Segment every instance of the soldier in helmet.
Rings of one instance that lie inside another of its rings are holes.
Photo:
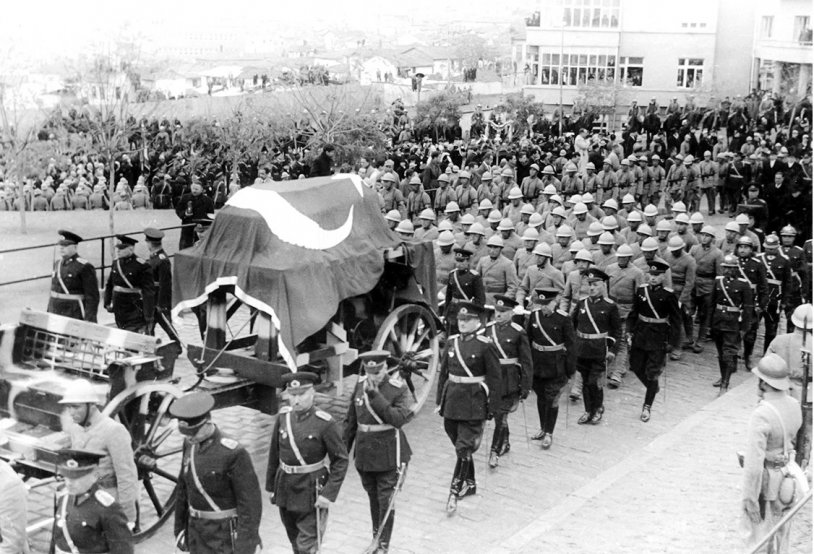
[[[540,426],[540,431],[531,440],[540,440],[542,449],[550,448],[558,415],[559,399],[569,380],[576,370],[574,345],[575,337],[572,321],[566,312],[557,309],[560,290],[556,288],[538,288],[533,291],[533,307],[526,323],[526,331],[531,348],[533,371],[532,388],[535,393]]]
[[[744,361],[747,369],[752,369],[751,357],[757,337],[757,332],[760,321],[767,308],[769,297],[769,292],[765,266],[753,255],[754,246],[751,237],[743,236],[738,239],[737,251],[740,275],[750,285],[754,298],[754,312],[749,315],[750,325],[744,336]]]
[[[672,345],[674,351],[679,347],[681,336],[682,314],[679,307],[678,296],[663,287],[664,274],[669,267],[665,262],[653,261],[650,266],[646,284],[637,289],[632,308],[626,323],[629,336],[630,360],[630,368],[646,388],[644,401],[640,419],[644,422],[650,421],[652,404],[659,390],[659,378],[665,367],[668,344]]]
[[[696,308],[699,325],[697,336],[693,349],[693,353],[701,353],[703,349],[700,341],[707,340],[713,311],[712,294],[716,277],[722,273],[721,265],[724,257],[719,248],[714,244],[715,228],[709,225],[705,225],[699,234],[700,243],[690,248],[690,256],[696,261],[696,273],[695,286],[693,292],[693,304]]]
[[[446,508],[448,513],[454,513],[459,499],[476,493],[476,485],[473,456],[479,447],[485,422],[498,412],[503,394],[501,371],[498,351],[491,339],[478,333],[481,328],[485,310],[479,303],[461,302],[457,314],[460,335],[449,336],[441,363],[436,400],[438,413],[444,418],[444,428],[455,449],[457,459],[450,487],[450,493]]]
[[[601,421],[604,411],[604,396],[602,388],[603,378],[607,376],[608,365],[612,364],[617,352],[622,332],[618,308],[615,302],[604,296],[608,276],[602,270],[591,268],[584,273],[588,284],[588,297],[578,302],[571,316],[576,333],[575,349],[577,368],[582,377],[582,394],[586,412],[578,420],[579,424],[597,424]]]
[[[114,554],[130,554],[134,552],[132,537],[124,512],[113,496],[102,490],[97,482],[95,471],[103,454],[97,452],[75,449],[62,449],[57,452],[57,471],[65,480],[65,488],[58,492],[56,518],[52,535],[52,545],[56,554],[85,554],[103,552]]]
[[[439,235],[439,230],[434,226],[435,218],[435,212],[430,208],[425,208],[418,216],[418,221],[420,225],[415,231],[414,235],[415,239],[423,241],[432,241],[437,239]]]
[[[359,355],[364,374],[359,379],[352,395],[345,421],[343,438],[348,452],[355,446],[355,465],[369,500],[373,535],[376,542],[376,552],[388,552],[394,521],[394,499],[401,484],[412,452],[402,428],[414,416],[413,403],[404,381],[395,376],[391,377],[387,367],[390,351],[370,351]]]
[[[800,305],[803,301],[803,294],[807,292],[808,288],[803,285],[803,276],[805,273],[805,257],[803,249],[799,246],[795,245],[797,231],[793,225],[786,225],[781,229],[780,234],[781,245],[778,254],[789,261],[792,274],[791,279],[791,285],[789,291],[789,299],[786,308],[787,328],[791,328],[791,315],[794,307]]]
[[[261,491],[248,451],[235,440],[225,437],[211,419],[211,412],[215,404],[214,398],[207,392],[193,392],[176,399],[170,407],[169,414],[178,419],[178,430],[184,437],[184,460],[178,482],[174,529],[176,543],[193,554],[226,553],[230,554],[253,553],[260,546],[259,527],[262,510]]]
[[[110,494],[118,503],[131,526],[137,522],[138,476],[130,434],[122,424],[101,413],[98,407],[102,402],[107,391],[97,390],[88,380],[76,379],[71,384],[59,402],[65,411],[61,416],[62,430],[69,435],[71,448],[98,451],[101,455],[94,469],[99,488]]]
[[[281,409],[273,429],[266,478],[266,489],[270,494],[271,503],[278,506],[281,519],[294,552],[318,552],[320,547],[319,541],[324,533],[330,504],[335,501],[345,477],[348,464],[348,453],[338,425],[331,415],[315,407],[315,385],[319,380],[319,376],[313,373],[300,371],[284,375],[282,379],[289,399],[289,405]]]
[[[748,281],[739,275],[739,263],[737,257],[730,254],[725,256],[721,265],[724,274],[716,277],[712,295],[713,311],[711,326],[711,334],[717,348],[721,378],[712,384],[725,390],[728,388],[730,375],[737,369],[737,359],[740,348],[741,334],[750,328],[754,309],[753,293]]]
[[[811,331],[814,327],[814,309],[811,304],[804,304],[799,306],[793,311],[792,318],[793,327],[788,329],[788,333],[777,335],[768,347],[768,352],[776,354],[783,358],[789,369],[791,385],[791,396],[801,402],[801,394],[804,383],[804,361],[801,353],[806,352],[811,353],[814,345],[814,335]]]
[[[489,466],[493,468],[498,466],[499,458],[510,451],[508,414],[516,410],[519,401],[523,401],[528,395],[532,381],[531,355],[527,336],[522,326],[512,321],[513,309],[519,305],[512,297],[505,295],[495,295],[494,301],[495,313],[495,322],[487,326],[486,333],[492,340],[500,355],[502,386],[501,406],[495,416],[495,427],[490,450]]]
[[[457,333],[457,307],[462,302],[475,302],[481,305],[485,304],[485,292],[482,278],[478,272],[470,268],[470,261],[473,251],[466,247],[454,248],[455,258],[455,268],[450,272],[446,283],[445,310],[444,316],[446,321],[448,334]]]
[[[761,401],[750,417],[743,460],[742,509],[752,531],[747,541],[751,548],[764,538],[767,530],[774,527],[801,496],[802,492],[787,491],[783,486],[785,468],[792,455],[797,434],[802,424],[801,408],[799,403],[789,396],[789,370],[782,358],[774,354],[767,354],[751,371],[759,378],[758,395]],[[790,524],[786,523],[769,539],[768,552],[786,552],[788,547]]]
[[[529,228],[524,231],[522,236],[524,248],[518,249],[512,261],[519,279],[522,280],[525,276],[528,267],[535,265],[536,257],[534,253],[534,249],[537,245],[539,237],[539,232],[533,228]]]
[[[622,244],[616,252],[616,262],[609,265],[606,271],[609,277],[608,286],[608,294],[618,305],[620,320],[624,330],[626,326],[626,322],[632,308],[636,292],[645,280],[645,276],[641,269],[631,263],[633,252],[630,246]],[[628,352],[626,337],[620,345],[618,354],[612,366],[613,368],[608,379],[608,387],[614,389],[622,384],[622,379],[626,373],[628,368],[627,358]]]
[[[515,299],[521,306],[531,292],[538,288],[554,288],[562,291],[565,285],[565,281],[562,272],[554,267],[551,262],[552,258],[552,250],[550,246],[544,242],[534,247],[533,253],[535,260],[535,265],[529,266],[517,290]]]
[[[668,247],[669,252],[668,265],[672,273],[672,292],[676,297],[681,313],[685,339],[683,349],[695,349],[692,314],[693,309],[692,300],[692,294],[695,287],[696,271],[696,264],[695,259],[685,252],[685,242],[678,236],[674,236],[669,240]],[[670,355],[671,360],[680,359],[679,349],[673,349]]]
[[[134,254],[134,246],[138,241],[129,236],[117,235],[117,257],[112,266],[105,290],[104,303],[107,310],[114,313],[116,325],[121,329],[140,333],[144,333],[154,325],[155,295],[154,278],[150,266]]]
[[[765,251],[756,257],[763,265],[765,269],[768,288],[768,298],[763,316],[765,323],[764,354],[777,333],[781,315],[788,306],[792,280],[792,270],[788,260],[779,255],[780,247],[780,241],[776,235],[770,233],[763,242]]]
[[[64,230],[57,231],[63,237],[58,243],[61,258],[56,262],[52,276],[50,297],[48,307],[48,312],[64,316],[96,323],[99,300],[99,288],[94,268],[88,261],[78,256],[77,251],[77,246],[83,239],[74,233]]]

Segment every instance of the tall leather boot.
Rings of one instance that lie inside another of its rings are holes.
[[[754,348],[754,341],[744,341],[744,358],[745,366],[747,371],[751,371],[753,364],[752,366],[751,356],[753,352]],[[735,363],[735,366],[731,369],[730,373],[734,373],[737,369],[737,363]]]
[[[718,360],[719,370],[720,374],[720,378],[712,384],[715,387],[721,387],[725,374],[725,369],[726,365],[724,361],[723,357],[719,357]]]
[[[456,463],[451,482],[450,488],[450,492],[456,495],[460,492],[460,490],[463,478],[462,469],[462,465],[463,461],[459,458],[456,458]]]
[[[540,432],[531,437],[531,440],[542,440],[543,436],[545,435],[548,424],[548,420],[551,416],[551,409],[549,402],[542,397],[538,397],[537,402],[538,413],[540,422]]]
[[[474,462],[471,457],[463,462],[464,466],[462,470],[462,474],[464,477],[458,497],[461,498],[476,494],[476,483],[474,473]]]

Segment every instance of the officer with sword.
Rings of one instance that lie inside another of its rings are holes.
[[[330,504],[335,501],[345,477],[348,464],[348,453],[337,423],[330,414],[314,407],[315,385],[319,380],[319,375],[301,371],[284,375],[282,381],[289,398],[289,406],[281,408],[272,432],[266,479],[266,489],[270,494],[271,503],[278,506],[281,519],[295,554],[313,554],[320,551]]]
[[[117,242],[116,247],[118,254],[112,265],[110,275],[106,284],[104,296],[104,304],[106,309],[114,314],[116,324],[118,328],[139,333],[145,333],[154,326],[155,288],[152,271],[149,265],[134,254],[134,246],[138,241],[126,235],[116,235]]]
[[[450,272],[446,288],[445,305],[445,311],[444,315],[446,323],[448,336],[458,332],[457,321],[457,314],[458,306],[463,302],[474,302],[481,305],[485,304],[485,290],[481,276],[478,272],[470,268],[470,262],[473,252],[470,247],[466,246],[461,248],[454,248],[455,258],[455,268]]]
[[[344,441],[348,451],[354,452],[355,465],[369,499],[373,537],[367,553],[383,554],[387,552],[390,544],[394,521],[396,496],[401,489],[412,452],[402,428],[414,415],[414,404],[408,389],[398,375],[391,376],[387,367],[390,351],[368,351],[359,355],[360,364],[364,372],[357,383],[349,404],[344,427]]]
[[[211,411],[216,403],[213,396],[206,392],[193,392],[176,399],[170,407],[169,414],[178,419],[178,431],[186,437],[182,467],[178,482],[174,532],[179,549],[194,554],[253,554],[260,549],[259,528],[262,510],[260,487],[248,452],[236,441],[223,435],[211,419]]]
[[[512,321],[513,311],[519,304],[512,297],[505,295],[494,295],[495,321],[487,326],[486,335],[491,339],[499,353],[502,379],[502,395],[499,409],[495,416],[495,425],[488,464],[492,469],[499,465],[499,458],[510,451],[508,416],[517,409],[519,403],[527,397],[531,388],[532,370],[531,354],[528,340],[524,328],[519,324]]]
[[[533,307],[526,324],[526,332],[530,343],[533,366],[533,376],[532,387],[535,393],[540,424],[540,432],[531,439],[541,441],[541,447],[546,450],[551,446],[559,408],[559,399],[569,380],[576,370],[574,345],[575,335],[572,321],[568,314],[558,308],[560,290],[556,288],[537,288],[533,295]]]

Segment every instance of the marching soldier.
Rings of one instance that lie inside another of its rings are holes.
[[[111,495],[100,489],[96,479],[95,471],[102,454],[90,451],[70,449],[62,449],[57,452],[58,460],[57,471],[65,480],[65,489],[58,493],[56,517],[52,537],[55,554],[84,554],[89,553],[130,554],[134,552],[131,533],[127,525],[127,520],[121,507]]]
[[[152,272],[155,289],[155,308],[153,328],[148,330],[149,334],[154,334],[154,326],[156,322],[162,328],[171,340],[181,343],[180,339],[171,322],[170,313],[172,306],[172,263],[162,247],[163,231],[153,228],[146,228],[144,232],[150,255],[148,262]]]
[[[608,266],[607,273],[609,277],[608,288],[609,296],[614,299],[618,307],[622,328],[626,329],[626,322],[629,316],[637,290],[645,280],[644,272],[630,262],[634,253],[629,245],[623,244],[617,249],[617,262]],[[612,370],[608,380],[608,386],[613,389],[617,388],[622,384],[622,380],[628,369],[628,351],[627,338],[620,343],[618,354],[612,365]]]
[[[444,418],[444,428],[456,451],[456,464],[451,482],[446,510],[450,515],[456,511],[458,500],[476,493],[476,484],[473,455],[480,445],[485,421],[492,418],[499,410],[502,397],[501,384],[501,369],[498,351],[490,339],[478,333],[481,327],[484,310],[482,305],[472,302],[461,302],[457,311],[458,327],[461,334],[449,337],[441,363],[436,400],[438,413]]]
[[[713,311],[711,327],[711,334],[717,348],[721,378],[712,385],[723,389],[728,389],[730,374],[737,370],[737,357],[740,349],[741,333],[750,328],[754,305],[752,290],[747,279],[738,277],[739,269],[738,259],[733,255],[725,255],[722,265],[723,275],[716,277],[712,297]]]
[[[193,392],[175,400],[170,407],[170,415],[178,419],[178,431],[186,437],[181,473],[178,480],[174,533],[179,549],[196,554],[252,554],[260,550],[259,526],[262,512],[262,501],[258,480],[248,452],[235,440],[225,437],[211,420],[211,412],[215,404],[214,398],[207,392]]]
[[[582,389],[585,412],[578,420],[579,424],[598,424],[601,420],[604,412],[602,382],[603,374],[606,378],[607,366],[612,363],[617,352],[622,330],[617,304],[604,296],[605,284],[609,277],[602,271],[591,267],[585,272],[589,296],[579,302],[572,314],[572,322],[576,332],[575,348],[577,369],[582,377]]]
[[[554,288],[559,290],[563,290],[565,286],[565,279],[562,272],[552,265],[552,247],[545,243],[542,243],[535,246],[533,252],[535,260],[535,265],[530,265],[522,279],[521,283],[517,291],[516,300],[521,306],[529,294],[533,295],[533,291],[539,288]]]
[[[650,421],[652,404],[659,390],[659,378],[665,367],[668,343],[675,349],[679,347],[681,336],[682,316],[677,297],[673,292],[663,287],[664,275],[669,265],[663,262],[655,260],[651,264],[646,283],[637,289],[632,308],[627,321],[627,327],[630,352],[629,357],[631,370],[639,379],[646,388],[644,402],[640,419],[644,422]]]
[[[518,283],[517,273],[511,260],[501,254],[504,242],[499,236],[494,235],[487,240],[488,255],[481,257],[476,268],[483,282],[486,302],[492,304],[496,294],[514,296]]]
[[[744,336],[744,361],[747,369],[751,370],[752,366],[751,357],[757,337],[758,326],[763,313],[765,313],[768,301],[768,286],[765,266],[753,256],[754,248],[753,239],[747,236],[743,236],[738,239],[737,251],[740,275],[749,285],[752,291],[754,299],[753,312],[749,315],[750,325],[747,329]]]
[[[670,252],[667,261],[668,266],[672,274],[672,284],[671,291],[676,297],[681,311],[685,340],[683,348],[688,349],[695,349],[692,313],[692,294],[695,287],[696,271],[696,260],[685,251],[685,243],[680,237],[674,236],[669,239],[668,248]],[[680,359],[680,352],[679,348],[673,348],[669,359],[674,360]],[[652,272],[653,265],[651,262],[650,271]]]
[[[693,293],[693,303],[696,307],[699,321],[700,320],[698,332],[693,349],[693,353],[700,353],[704,350],[700,342],[707,339],[714,307],[712,303],[712,293],[716,277],[722,273],[721,266],[723,259],[723,254],[714,243],[715,233],[715,228],[707,224],[702,229],[699,235],[700,243],[690,248],[690,255],[696,260],[696,272],[695,287]]]
[[[805,273],[806,258],[803,248],[794,244],[796,239],[797,231],[793,225],[786,225],[780,231],[781,248],[777,253],[789,261],[792,272],[792,282],[789,294],[789,304],[786,305],[787,329],[792,329],[792,325],[791,316],[794,308],[803,302],[803,294],[807,292],[810,287],[805,287],[802,278]]]
[[[155,298],[155,287],[150,266],[134,255],[134,246],[138,241],[126,235],[116,235],[118,255],[111,268],[111,272],[106,285],[104,297],[104,303],[107,310],[114,313],[116,325],[121,329],[140,333],[144,333],[153,326]]]
[[[390,377],[387,369],[388,351],[370,351],[359,355],[360,363],[365,373],[359,380],[351,397],[344,427],[344,442],[349,452],[355,443],[355,465],[369,499],[373,534],[377,553],[387,553],[394,523],[394,503],[396,495],[401,486],[412,451],[401,428],[414,417],[413,404],[408,390],[403,381],[396,376]]]
[[[555,288],[539,288],[534,291],[534,307],[526,323],[526,332],[530,343],[533,366],[533,374],[532,387],[536,396],[538,414],[540,422],[540,432],[531,440],[541,440],[542,449],[547,449],[551,446],[559,408],[559,399],[570,378],[576,371],[574,349],[575,336],[572,321],[566,312],[557,309],[560,290]]]
[[[457,307],[462,302],[475,302],[482,305],[486,302],[483,282],[477,271],[470,269],[470,259],[473,251],[466,247],[453,249],[455,256],[455,269],[451,271],[447,280],[445,302],[445,317],[448,334],[457,333]]]
[[[282,379],[289,397],[290,406],[281,408],[272,433],[266,482],[266,489],[270,494],[270,501],[278,506],[281,520],[295,553],[312,554],[319,551],[328,516],[328,508],[336,499],[346,474],[348,463],[348,453],[336,422],[331,415],[314,407],[315,390],[314,385],[320,380],[317,374],[306,372],[297,372],[284,375]]]
[[[64,230],[57,231],[63,238],[58,242],[60,258],[55,264],[52,276],[50,297],[47,311],[63,316],[96,323],[97,319],[97,312],[99,301],[99,289],[94,267],[86,260],[77,255],[77,245],[83,239],[74,233]]]
[[[766,271],[768,290],[768,299],[763,317],[765,323],[764,354],[773,340],[777,335],[781,314],[788,305],[792,281],[792,273],[790,262],[778,254],[780,245],[780,241],[776,235],[772,234],[766,237],[764,241],[764,253],[758,254],[757,258],[763,265]]]
[[[804,361],[801,353],[806,352],[810,354],[814,345],[814,335],[811,330],[814,326],[814,309],[811,304],[802,304],[795,309],[792,315],[793,327],[787,333],[776,336],[769,346],[768,352],[779,355],[787,363],[791,385],[789,394],[798,401],[802,401],[802,390],[804,386],[805,376]]]
[[[508,415],[516,410],[519,402],[525,400],[530,390],[532,377],[532,365],[528,339],[522,326],[512,321],[513,311],[518,304],[514,299],[505,295],[495,295],[495,322],[488,326],[487,334],[494,344],[499,353],[502,379],[502,396],[499,410],[495,415],[495,425],[490,452],[489,467],[496,468],[499,463],[499,457],[509,452],[510,448],[509,435]]]

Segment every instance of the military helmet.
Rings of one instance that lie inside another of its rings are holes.
[[[546,243],[541,243],[536,245],[533,251],[533,254],[543,256],[552,257],[553,255],[551,247]]]
[[[515,186],[510,189],[508,196],[509,200],[516,199],[522,199],[523,197],[522,191],[521,191],[520,187]]]
[[[689,221],[692,224],[701,224],[705,223],[703,215],[699,212],[695,212],[690,216]]]
[[[635,210],[630,212],[626,218],[628,222],[639,222],[643,221],[642,214],[637,210]]]
[[[421,219],[433,221],[435,220],[435,214],[433,210],[429,208],[422,210],[420,214],[419,215],[419,219]]]
[[[780,235],[783,236],[795,236],[797,235],[797,231],[795,227],[791,225],[785,225],[780,231]]]
[[[587,207],[584,203],[580,202],[578,202],[574,205],[573,212],[575,215],[584,214],[588,212]]]
[[[780,241],[778,236],[773,233],[766,236],[763,243],[764,248],[778,248],[780,245]]]
[[[648,237],[642,242],[641,247],[642,252],[654,251],[658,250],[658,242],[653,237]]]
[[[478,210],[491,210],[495,207],[494,206],[490,199],[486,198],[479,203]]]
[[[715,237],[717,233],[716,232],[716,228],[711,225],[705,225],[700,232],[700,234],[707,234],[713,237]]]
[[[593,263],[593,258],[590,252],[586,249],[582,248],[576,254],[574,259],[577,261],[585,261]]]
[[[605,217],[601,220],[601,224],[604,230],[614,230],[619,228],[617,217],[610,215]]]
[[[535,211],[533,205],[527,203],[522,206],[521,211],[520,213],[526,215],[531,215],[531,214],[535,213]]]
[[[733,221],[731,221],[726,223],[725,227],[725,231],[740,232],[740,228],[738,224]]]
[[[652,229],[648,224],[644,223],[637,228],[636,233],[639,234],[649,237],[652,237],[653,233]]]
[[[633,257],[633,251],[631,247],[627,244],[622,244],[617,250],[616,254],[617,258],[620,257]]]
[[[479,234],[477,235],[485,236],[485,230],[482,224],[476,222],[471,225],[467,231],[468,234]]]
[[[502,217],[501,213],[499,210],[493,209],[489,214],[486,220],[490,223],[498,223],[501,221]]]
[[[557,229],[556,236],[559,237],[567,237],[569,238],[573,236],[573,229],[568,225],[562,225]]]
[[[596,221],[591,222],[588,228],[587,233],[588,236],[600,236],[604,231],[602,224]]]
[[[675,251],[680,250],[685,248],[685,242],[678,236],[674,236],[669,239],[668,244],[668,249],[671,251]]]
[[[738,262],[737,257],[731,254],[725,255],[722,263],[722,267],[737,267],[739,266]]]
[[[615,245],[615,240],[612,234],[608,232],[603,232],[598,240],[598,244],[605,245]]]
[[[471,225],[475,223],[475,218],[472,214],[468,213],[466,213],[461,217],[460,222],[463,225]]]
[[[444,231],[440,233],[440,234],[437,240],[439,246],[449,246],[455,243],[454,234],[450,231]]]
[[[513,231],[515,228],[514,224],[512,223],[511,219],[507,218],[503,218],[500,222],[498,226],[498,230],[501,231]]]
[[[525,229],[521,238],[525,241],[537,241],[539,238],[539,232],[532,227],[528,227],[530,228]]]
[[[402,219],[401,215],[399,211],[394,209],[387,212],[386,216],[385,214],[385,219],[389,221],[396,222],[400,222]]]
[[[662,220],[658,221],[656,227],[656,232],[668,232],[672,231],[672,227],[668,220]]]
[[[500,247],[500,248],[504,247],[504,241],[499,235],[495,234],[488,238],[487,245],[489,247]]]
[[[395,230],[396,232],[413,235],[414,231],[414,227],[413,223],[409,220],[405,219],[398,224]]]
[[[744,245],[749,247],[754,248],[754,244],[751,237],[747,236],[740,236],[737,241],[737,245],[740,246]]]

